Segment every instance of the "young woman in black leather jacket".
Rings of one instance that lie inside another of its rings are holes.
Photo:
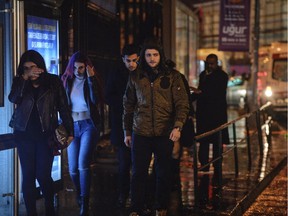
[[[60,79],[56,75],[48,74],[43,57],[37,52],[33,50],[28,50],[21,56],[16,75],[14,79],[10,93],[8,97],[10,101],[17,105],[9,125],[13,128],[22,170],[23,181],[22,186],[23,195],[28,216],[37,215],[36,208],[36,200],[37,196],[36,191],[35,178],[38,181],[43,195],[45,199],[45,205],[46,215],[52,216],[55,215],[54,204],[53,180],[51,176],[52,165],[54,157],[53,150],[53,134],[58,122],[58,112],[69,135],[68,140],[68,144],[72,141],[74,136],[73,123],[67,100],[66,94]]]

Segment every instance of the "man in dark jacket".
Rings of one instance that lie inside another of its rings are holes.
[[[122,52],[122,61],[121,65],[118,70],[115,70],[115,73],[112,73],[108,80],[106,88],[106,99],[110,109],[111,125],[111,132],[110,139],[112,145],[118,148],[119,174],[119,186],[118,184],[119,196],[117,206],[120,207],[125,207],[130,190],[130,179],[131,157],[131,153],[130,148],[127,147],[124,142],[124,136],[122,126],[123,102],[123,97],[128,79],[129,73],[135,71],[138,65],[139,55],[139,48],[134,44],[128,44],[123,47]]]
[[[198,94],[195,94],[197,98],[196,107],[196,115],[197,133],[198,135],[216,128],[223,124],[227,122],[227,111],[226,92],[228,79],[228,75],[218,66],[218,59],[217,55],[213,54],[209,54],[206,59],[206,67],[204,71],[200,75],[198,90]],[[209,159],[209,144],[212,143],[213,145],[213,158],[219,157],[219,151],[218,138],[217,134],[201,139],[200,141],[199,156],[199,160],[202,166],[208,163]],[[222,130],[222,143],[229,143],[228,129]],[[204,171],[209,171],[209,166],[204,169]]]
[[[181,134],[180,132],[187,117],[189,109],[188,97],[180,74],[177,72],[168,68],[165,63],[165,57],[162,47],[157,40],[147,40],[143,45],[140,55],[140,66],[134,73],[130,73],[125,93],[123,99],[124,110],[123,119],[123,124],[125,135],[125,142],[128,147],[131,147],[132,153],[132,171],[131,194],[131,216],[143,215],[144,206],[144,198],[149,166],[152,154],[154,152],[156,175],[156,215],[161,215],[166,216],[167,212],[171,182],[171,158],[173,143],[179,139]]]

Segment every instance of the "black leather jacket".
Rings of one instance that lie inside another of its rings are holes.
[[[36,104],[39,115],[41,126],[42,132],[50,132],[54,131],[58,124],[58,112],[63,123],[69,135],[74,136],[73,120],[71,114],[68,104],[67,99],[64,88],[60,79],[55,75],[45,73],[40,76],[43,76],[42,81],[39,87],[39,95],[37,101],[35,101],[33,96],[32,89],[32,84],[30,80],[25,80],[20,76],[15,77],[13,81],[12,88],[8,98],[12,103],[16,104],[16,108],[14,112],[11,120],[9,126],[18,131],[25,131],[35,102]]]

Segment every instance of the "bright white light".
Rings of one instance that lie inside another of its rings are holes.
[[[272,90],[270,86],[267,86],[266,91],[265,89],[265,93],[266,97],[271,97],[273,93],[272,94]]]

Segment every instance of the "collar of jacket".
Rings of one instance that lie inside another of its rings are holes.
[[[147,71],[142,69],[136,69],[140,71],[140,75],[139,78],[141,79],[145,77],[149,79],[149,75]],[[171,70],[161,71],[163,70],[158,70],[158,77],[161,76],[169,76],[167,75],[171,74]]]

